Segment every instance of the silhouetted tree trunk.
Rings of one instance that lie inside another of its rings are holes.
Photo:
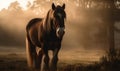
[[[110,6],[110,9],[108,10],[109,14],[109,21],[108,25],[109,29],[109,35],[108,33],[109,37],[109,40],[108,38],[109,42],[109,48],[108,52],[110,52],[108,54],[110,61],[114,61],[116,53],[115,49],[115,45],[114,32],[115,28],[114,25],[116,18],[115,20],[115,15],[114,15],[116,8],[114,1],[115,0],[109,0],[109,2],[108,2]]]
[[[114,28],[116,32],[120,33],[120,29],[119,29],[116,27]]]
[[[109,1],[105,1],[110,5],[110,8],[108,8],[108,30],[109,34],[108,32],[108,38],[109,42],[107,43],[109,43],[109,47],[110,49],[114,49],[115,45],[115,44],[114,40],[115,42],[114,37],[114,21],[115,23],[114,18],[114,13],[115,7],[114,0],[107,0]]]

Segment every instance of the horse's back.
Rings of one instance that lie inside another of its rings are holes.
[[[42,23],[42,18],[35,18],[31,20],[30,21],[27,25],[26,27],[27,37],[29,42],[34,45],[40,46],[38,38],[38,30],[39,28]]]
[[[31,20],[30,20],[26,27],[26,30],[29,30],[32,26],[41,21],[42,21],[42,18],[35,18]]]

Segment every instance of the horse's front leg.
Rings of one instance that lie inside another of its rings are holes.
[[[57,71],[57,67],[58,57],[58,53],[60,48],[57,48],[53,50],[53,57],[51,62],[50,69],[52,71]]]
[[[38,60],[37,58],[38,62],[37,65],[38,63],[37,67],[39,71],[41,70],[42,63],[43,51],[41,48],[38,52]]]
[[[43,60],[43,66],[42,71],[49,71],[49,60],[48,49],[46,48],[49,48],[45,45],[43,48],[44,54],[44,60],[43,58],[44,62]]]

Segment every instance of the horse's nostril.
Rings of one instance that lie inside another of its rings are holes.
[[[64,34],[65,33],[64,28],[58,28],[56,32],[56,33],[58,37],[62,37]]]
[[[64,33],[64,31],[61,31],[62,36]]]
[[[64,33],[64,31],[60,30],[59,29],[58,33],[61,37]]]
[[[65,33],[65,31],[62,32]]]

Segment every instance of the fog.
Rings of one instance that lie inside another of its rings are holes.
[[[72,1],[64,0],[59,1],[53,0],[44,0],[46,1],[39,0],[35,0],[33,4],[29,3],[28,2],[27,9],[25,10],[23,10],[22,7],[20,7],[18,2],[17,1],[12,3],[11,4],[8,8],[9,9],[2,9],[0,12],[0,46],[21,46],[25,47],[25,28],[27,24],[32,18],[39,17],[45,17],[46,15],[46,14],[51,7],[52,2],[54,2],[56,6],[58,4],[62,5],[64,3],[66,4],[66,8],[65,10],[67,14],[66,25],[65,23],[66,29],[65,35],[63,39],[62,45],[64,49],[71,49],[69,48],[78,49],[106,49],[108,46],[107,30],[107,26],[108,22],[106,20],[106,16],[108,16],[106,12],[100,13],[103,11],[99,10],[95,11],[96,10],[90,10],[88,5],[88,10],[86,7],[85,9],[80,6],[82,5],[78,2],[81,0],[70,0]]]

